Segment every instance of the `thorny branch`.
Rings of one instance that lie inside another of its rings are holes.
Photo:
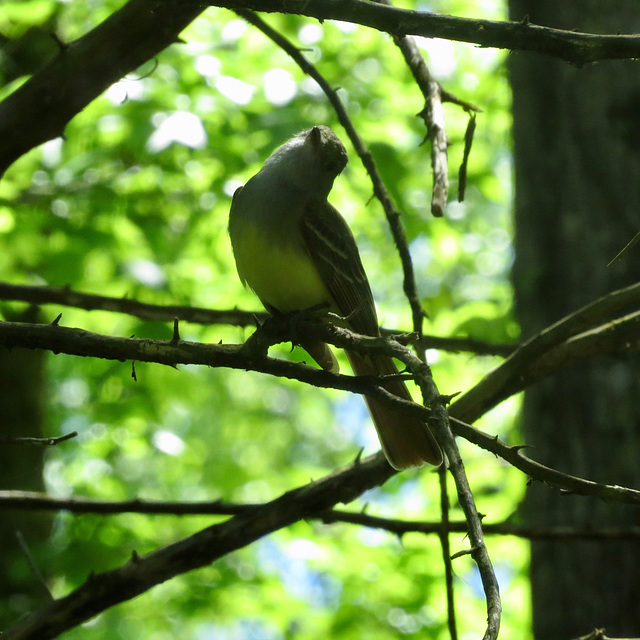
[[[174,318],[196,324],[210,325],[221,324],[242,327],[255,326],[264,322],[268,315],[265,311],[245,311],[237,309],[219,310],[181,305],[159,305],[143,302],[125,297],[113,297],[82,293],[69,289],[30,285],[17,285],[0,282],[0,299],[26,302],[35,305],[52,304],[86,310],[101,310],[125,314],[142,319],[163,322],[172,322]],[[435,349],[452,352],[470,352],[479,355],[494,355],[506,357],[515,350],[516,345],[492,343],[468,337],[446,337],[430,335],[423,335],[420,339],[408,333],[405,344],[412,344],[418,340],[422,349]],[[383,334],[398,336],[399,333],[383,329]]]
[[[141,594],[152,587],[180,574],[208,565],[215,560],[268,534],[304,518],[307,514],[325,510],[340,502],[347,503],[359,496],[363,491],[383,483],[395,473],[381,454],[352,464],[319,480],[287,492],[278,498],[259,507],[234,516],[228,521],[211,526],[191,536],[143,556],[134,553],[128,563],[116,569],[99,574],[94,574],[81,586],[63,598],[55,600],[38,611],[25,617],[17,625],[3,633],[3,640],[47,640],[87,620],[110,607]]]
[[[107,501],[78,497],[60,497],[37,492],[0,490],[0,506],[4,508],[16,508],[33,511],[66,511],[77,514],[88,514],[115,515],[127,513],[178,516],[208,515],[231,516],[249,512],[263,507],[265,503],[231,503],[219,500],[182,502],[135,499],[124,501]],[[509,536],[527,539],[566,540],[640,540],[640,526],[597,528],[587,526],[538,526],[532,527],[507,521],[494,523],[483,522],[484,535]],[[361,512],[348,511],[335,508],[306,516],[310,519],[317,519],[327,524],[346,523],[384,530],[401,538],[408,534],[441,535],[443,527],[442,521],[408,520],[376,516]],[[449,521],[446,528],[449,533],[466,534],[468,525],[465,520]]]
[[[371,395],[422,417],[430,417],[429,409],[391,395],[374,380],[330,373],[301,363],[290,362],[265,356],[270,345],[291,339],[291,324],[286,320],[271,319],[243,345],[213,345],[183,341],[166,341],[111,337],[61,326],[24,323],[0,323],[0,345],[49,350],[58,353],[125,361],[152,362],[176,367],[180,364],[193,364],[251,370],[296,380],[317,386]],[[496,386],[484,383],[488,377],[494,380],[502,379],[501,370],[506,366],[510,369],[506,384],[512,379],[531,379],[529,371],[535,371],[547,352],[541,349],[533,360],[523,359],[515,369],[512,361],[505,361],[477,385],[451,404],[452,429],[455,434],[501,457],[531,477],[575,494],[592,495],[604,500],[640,504],[640,491],[583,480],[546,467],[526,457],[520,447],[509,445],[470,426],[467,422],[475,421],[494,405]],[[589,358],[596,354],[614,354],[640,348],[640,328],[635,314],[621,318],[613,325],[605,320],[638,301],[640,285],[634,285],[604,297],[542,332],[540,336],[556,335],[556,339],[547,338],[549,352],[563,345],[561,336],[568,338],[574,352],[573,363],[578,357]],[[359,336],[344,329],[306,321],[296,323],[296,328],[313,333],[320,338],[337,346],[363,352],[380,350],[404,361],[414,355],[394,339]],[[563,367],[565,362],[554,358],[545,372],[548,376]],[[607,340],[593,341],[599,333],[607,333]],[[589,349],[581,355],[579,346],[584,343]],[[534,338],[527,344],[538,344],[540,340]],[[583,331],[594,322],[595,328]]]
[[[0,323],[0,345],[46,349],[78,355],[163,363],[173,366],[185,362],[249,369],[293,378],[318,385],[371,394],[421,415],[432,415],[424,407],[394,398],[374,381],[332,374],[303,365],[266,357],[270,344],[290,339],[291,328],[286,321],[269,320],[243,345],[204,345],[172,339],[165,341],[113,338],[57,325],[40,325],[13,323]],[[69,628],[109,606],[143,591],[178,572],[201,566],[203,544],[207,549],[212,538],[219,546],[218,552],[225,553],[272,530],[273,520],[266,526],[263,510],[256,513],[240,513],[228,523],[222,523],[191,538],[177,543],[111,572],[95,577],[79,589],[30,617],[9,633],[8,638],[55,637],[59,629]],[[640,504],[640,492],[625,488],[598,484],[564,475],[527,459],[517,447],[511,447],[454,419],[452,425],[454,432],[505,458],[532,476],[574,492]],[[312,508],[306,503],[294,514],[278,500],[263,507],[272,508],[277,502],[276,515],[277,523],[284,527],[293,518],[306,517],[314,511],[330,509],[338,502],[358,497],[360,489],[384,482],[393,472],[380,454],[332,476],[341,484],[341,492],[332,492],[333,502]],[[437,392],[424,369],[425,365],[406,348],[392,338],[368,338],[317,322],[309,322],[302,330],[318,333],[325,340],[339,346],[363,351],[380,350],[399,358],[420,376],[426,398],[437,401]],[[548,346],[557,347],[561,335],[579,343],[580,335],[592,335],[595,329],[573,336],[596,319],[608,318],[633,300],[634,290],[623,290],[595,303],[554,329],[555,340],[548,339]],[[467,402],[466,415],[481,415],[486,404],[480,395],[473,406]],[[497,584],[489,580],[487,586],[488,592],[497,603]],[[619,344],[610,343],[607,348],[629,349],[628,336]],[[497,613],[495,606],[490,609],[490,629],[494,632]],[[472,539],[474,554],[483,553],[483,542]],[[252,531],[252,536],[237,538],[239,529],[237,517],[242,520],[241,531]],[[354,484],[348,489],[340,482],[348,476]],[[441,417],[437,427],[439,435],[446,426]],[[431,409],[442,412],[442,404],[434,402]],[[455,455],[455,450],[446,444],[448,456]],[[451,408],[452,416],[458,415],[455,402]],[[232,544],[229,535],[237,537]],[[526,372],[526,360],[522,372]]]
[[[388,6],[364,0],[242,0],[241,7],[255,11],[303,15],[321,20],[338,20],[355,23],[394,35],[407,35],[446,39],[502,49],[534,51],[553,56],[577,65],[581,65],[608,59],[640,59],[640,36],[612,34],[601,35],[544,27],[530,23],[523,15],[523,22],[511,22],[471,19]],[[208,5],[236,9],[239,3],[235,0],[209,0]],[[196,2],[196,0],[179,0],[179,4]]]

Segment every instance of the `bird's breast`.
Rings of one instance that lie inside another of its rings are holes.
[[[330,295],[318,272],[303,246],[292,238],[276,237],[268,231],[259,229],[255,224],[245,223],[232,234],[232,241],[237,268],[241,280],[252,289],[264,304],[285,313],[306,309],[331,302]]]

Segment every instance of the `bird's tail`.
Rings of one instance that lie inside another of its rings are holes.
[[[364,396],[380,440],[384,452],[389,462],[394,468],[399,470],[422,465],[426,462],[436,466],[442,463],[442,453],[427,425],[424,421],[398,409],[391,407],[376,399]],[[365,357],[353,352],[346,351],[355,375],[372,376],[391,375],[399,373],[394,361],[386,356]],[[385,389],[402,399],[411,400],[411,396],[404,382],[398,379],[383,382]]]

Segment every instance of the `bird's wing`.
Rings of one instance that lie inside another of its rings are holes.
[[[300,221],[301,231],[306,249],[331,295],[339,312],[354,331],[362,334],[374,336],[379,335],[379,328],[373,299],[369,283],[362,264],[354,237],[346,222],[338,211],[325,200],[324,202],[309,202]]]

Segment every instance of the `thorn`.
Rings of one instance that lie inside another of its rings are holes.
[[[173,334],[171,341],[172,344],[176,344],[180,342],[181,340],[179,330],[179,319],[176,317],[174,317]]]
[[[462,550],[457,552],[450,556],[450,559],[453,560],[457,559],[466,555],[471,555],[474,553],[475,549],[474,547],[470,547],[472,548]]]
[[[461,391],[457,391],[452,394],[448,395],[441,394],[438,398],[438,400],[444,404],[445,406],[450,404],[452,400],[456,397],[461,394]]]
[[[51,325],[54,326],[59,326],[59,322],[62,316],[62,313],[61,313],[52,321]]]
[[[132,361],[132,365],[131,376],[136,383],[138,381],[137,378],[135,367],[135,361]]]
[[[140,558],[138,553],[134,548],[131,553],[131,563],[136,564],[139,562]]]
[[[360,464],[361,462],[362,456],[364,449],[364,447],[361,447],[358,452],[354,460],[353,464],[356,465]]]

